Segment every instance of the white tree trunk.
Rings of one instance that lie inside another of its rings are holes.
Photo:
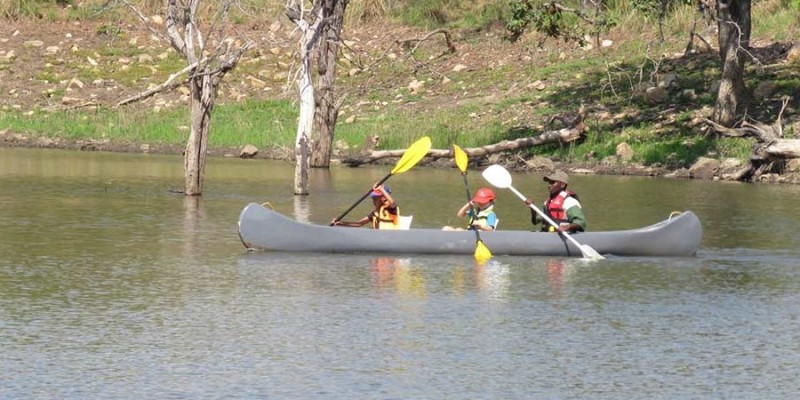
[[[309,167],[311,145],[310,141],[313,125],[315,109],[315,101],[311,64],[312,52],[318,39],[322,25],[325,21],[322,17],[322,8],[319,7],[311,25],[304,18],[305,11],[302,7],[302,3],[296,4],[288,3],[287,8],[287,15],[298,27],[302,33],[300,41],[300,67],[297,78],[298,93],[300,104],[298,127],[295,144],[295,164],[294,195],[309,195],[308,171]]]
[[[309,194],[308,172],[310,157],[310,138],[313,125],[315,108],[314,101],[314,88],[311,82],[311,56],[310,52],[305,52],[302,56],[301,68],[297,82],[300,102],[300,106],[299,119],[295,145],[295,156],[296,166],[295,170],[294,191],[294,195],[305,195]]]

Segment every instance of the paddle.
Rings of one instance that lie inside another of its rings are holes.
[[[425,136],[409,146],[390,173],[388,174],[375,185],[380,186],[393,175],[405,172],[410,169],[415,165],[427,154],[431,147],[431,141],[429,137]],[[369,196],[373,189],[370,189],[363,195],[349,208],[336,218],[336,221],[340,221],[343,218],[367,197]]]
[[[499,165],[492,165],[483,171],[482,175],[491,184],[499,188],[508,188],[522,200],[525,201],[526,197],[523,195],[512,186],[512,178],[509,172],[503,167]],[[588,245],[582,245],[575,240],[568,232],[560,232],[577,247],[580,249],[584,258],[599,259],[605,258]],[[547,222],[554,227],[558,228],[558,225],[548,216],[533,204],[529,204],[530,208],[534,210]]]
[[[468,155],[456,144],[453,145],[456,164],[461,172],[464,182],[466,191],[467,201],[471,203],[471,196],[467,176]],[[476,227],[474,230],[476,237],[476,248],[474,254],[475,259],[480,262],[484,262],[490,259],[492,255],[490,251],[481,240],[479,231]],[[477,209],[472,205],[472,215],[477,216]]]

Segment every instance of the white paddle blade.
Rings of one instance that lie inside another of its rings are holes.
[[[481,173],[484,179],[494,186],[502,189],[511,187],[512,182],[512,178],[510,174],[503,166],[495,164],[488,167]]]
[[[593,259],[605,259],[605,257],[604,257],[591,247],[587,245],[583,244],[585,245],[580,245],[580,249],[584,258]]]

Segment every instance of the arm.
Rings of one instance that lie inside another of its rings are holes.
[[[540,217],[538,213],[532,208],[530,207],[533,203],[531,199],[527,198],[525,201],[525,203],[529,210],[531,214],[531,222],[534,226],[538,226],[544,223],[544,219]]]
[[[363,218],[357,221],[346,221],[333,219],[332,223],[334,226],[355,227],[360,227],[366,224],[370,221],[368,216]]]
[[[389,193],[385,191],[383,185],[379,185],[381,186],[374,186],[374,190],[380,190],[380,191],[386,199],[388,203],[387,208],[395,208],[398,206],[393,198]]]
[[[456,215],[459,217],[466,217],[468,212],[472,209],[473,205],[471,201],[467,203],[460,209],[459,210]]]
[[[562,232],[566,231],[573,232],[585,231],[587,224],[586,219],[584,213],[582,209],[579,205],[574,205],[566,210],[567,219],[569,222],[569,224],[563,224],[559,227],[559,231]]]

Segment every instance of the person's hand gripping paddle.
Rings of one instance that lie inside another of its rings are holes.
[[[425,136],[409,146],[390,173],[388,174],[375,185],[376,187],[381,185],[392,176],[396,174],[402,173],[410,169],[414,166],[427,154],[431,147],[431,141],[429,137]],[[367,192],[358,199],[354,204],[335,219],[335,221],[339,221],[343,218],[367,197],[368,197],[373,190],[371,187]]]
[[[460,147],[454,144],[453,144],[455,160],[456,164],[461,172],[466,190],[467,201],[471,203],[471,197],[467,175],[468,155]],[[492,256],[491,252],[483,242],[480,237],[479,229],[474,229],[476,237],[476,248],[474,254],[475,259],[479,262],[482,263],[489,260]],[[472,215],[475,216],[478,210],[472,205]]]
[[[492,165],[485,169],[482,174],[487,181],[494,186],[500,188],[506,188],[510,190],[522,200],[525,201],[526,197],[523,195],[512,186],[512,178],[509,172],[503,167],[499,165]],[[590,259],[604,259],[604,257],[588,245],[583,245],[578,242],[567,232],[560,232],[560,234],[573,243],[581,252],[583,257]],[[535,205],[529,204],[530,208],[534,210],[546,221],[553,227],[558,228],[558,225],[548,216]]]

